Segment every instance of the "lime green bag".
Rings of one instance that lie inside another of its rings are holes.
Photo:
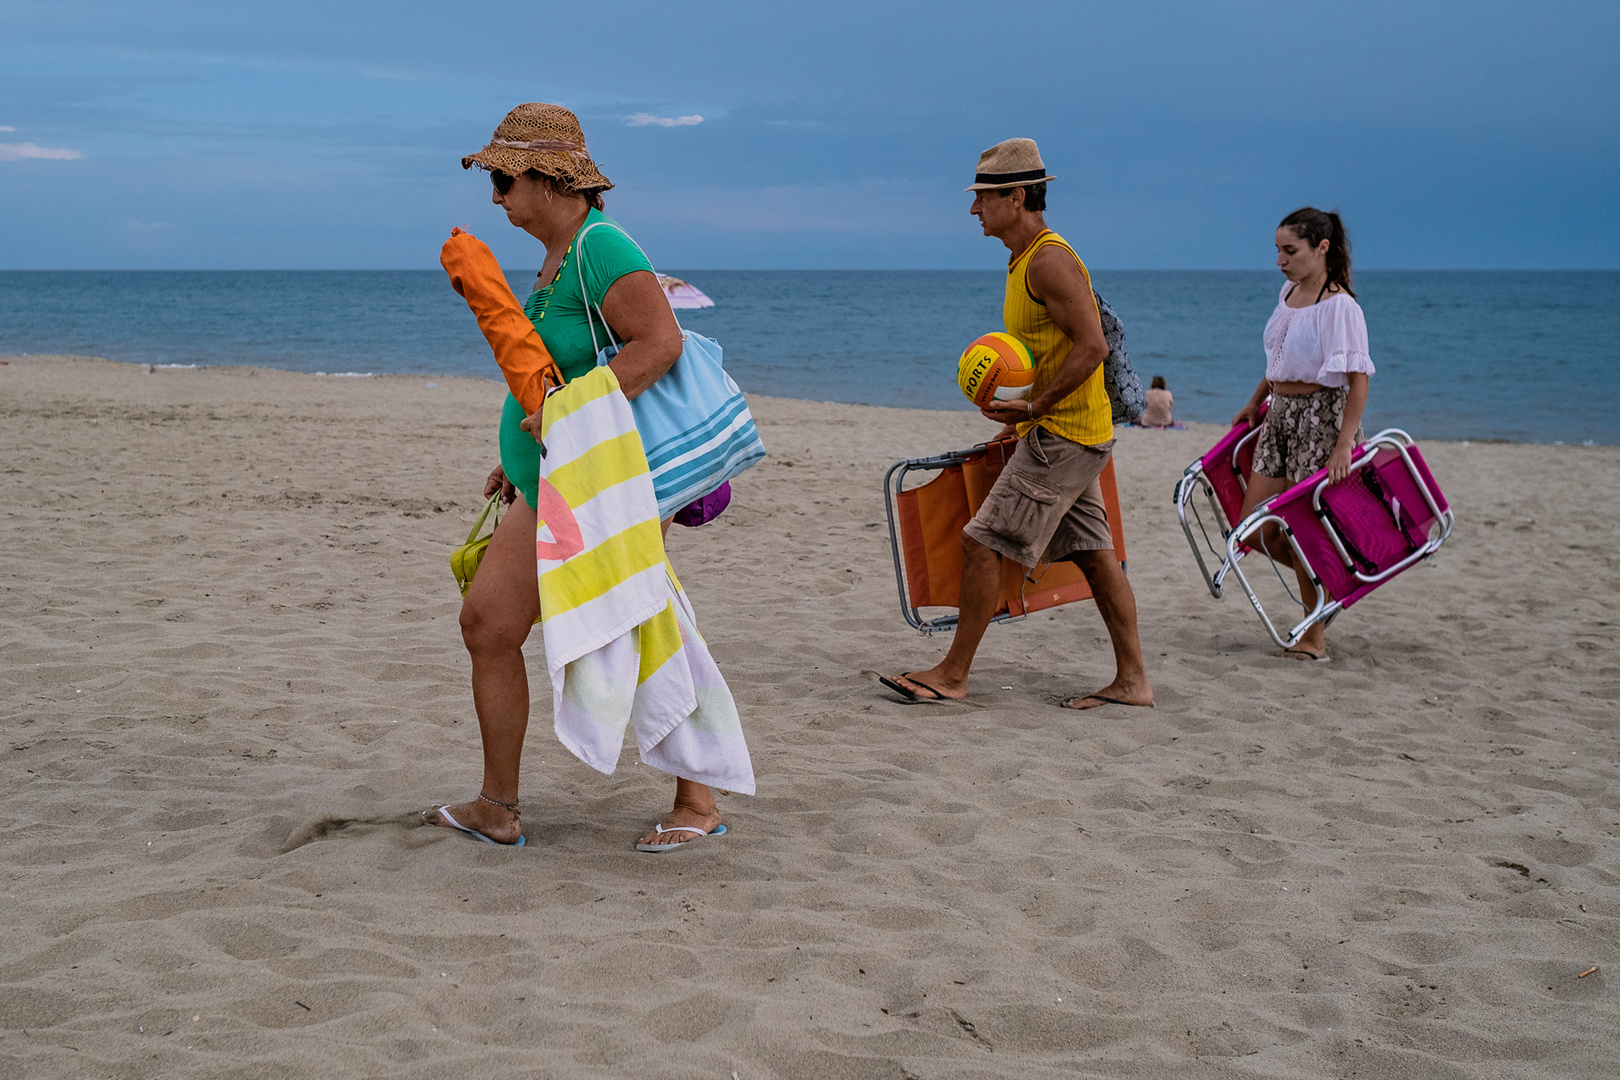
[[[494,530],[499,521],[499,504],[501,492],[497,490],[488,500],[477,517],[467,538],[467,542],[453,550],[450,557],[450,565],[461,592],[465,596],[493,536]],[[496,521],[492,524],[490,533],[483,536],[478,535],[492,510],[496,512]]]

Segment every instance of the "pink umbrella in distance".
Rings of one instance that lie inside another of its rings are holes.
[[[694,309],[714,306],[714,302],[698,288],[681,279],[658,273],[657,279],[673,309]]]

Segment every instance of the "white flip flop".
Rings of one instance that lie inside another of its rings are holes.
[[[448,811],[449,804],[433,808],[433,812],[438,814],[455,829],[468,834],[483,842],[497,846],[508,847],[523,847],[526,843],[526,837],[520,834],[519,838],[513,843],[506,843],[495,840],[479,831],[463,825],[457,821]]]
[[[726,825],[721,824],[712,831],[706,831],[697,827],[678,827],[665,828],[658,822],[655,826],[655,832],[660,835],[669,833],[684,832],[696,833],[700,836],[719,836],[727,831]],[[671,843],[639,843],[635,845],[637,852],[660,853],[687,846],[692,841],[682,841]]]

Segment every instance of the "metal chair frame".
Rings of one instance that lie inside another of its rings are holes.
[[[1241,522],[1226,532],[1226,556],[1212,584],[1212,592],[1229,570],[1234,575],[1275,643],[1284,648],[1293,648],[1313,625],[1330,622],[1347,606],[1344,599],[1329,599],[1320,577],[1298,543],[1292,525],[1271,510],[1285,492],[1256,506]],[[1378,585],[1433,554],[1450,536],[1456,522],[1450,508],[1442,510],[1407,451],[1414,443],[1406,431],[1387,429],[1367,439],[1350,465],[1352,471],[1370,465],[1381,448],[1397,452],[1440,530],[1399,562],[1374,574],[1363,573],[1351,556],[1344,541],[1322,504],[1322,495],[1332,482],[1324,475],[1311,490],[1311,509],[1347,569],[1356,579],[1371,587]],[[1277,564],[1261,539],[1249,545],[1249,540],[1268,524],[1275,524],[1311,580],[1317,595],[1316,605],[1285,634],[1281,634],[1238,563],[1246,552],[1260,551],[1276,572]],[[1393,508],[1398,521],[1399,502]]]
[[[887,470],[884,477],[884,500],[892,556],[901,608],[908,625],[926,634],[954,631],[959,618],[958,614],[946,614],[924,621],[920,609],[912,606],[908,592],[904,562],[902,557],[895,500],[903,489],[904,480],[909,473],[917,471],[940,471],[966,462],[985,451],[989,444],[980,444],[969,449],[898,461]],[[1022,614],[1003,612],[992,617],[992,623],[1018,622],[1031,617],[1026,604]],[[1040,579],[1032,576],[1033,568],[1028,568],[1024,574],[1020,595],[1021,601],[1029,584],[1039,585]],[[1128,572],[1128,560],[1120,560],[1120,567]]]
[[[1173,500],[1184,533],[1211,595],[1218,600],[1223,594],[1224,582],[1235,561],[1229,554],[1227,542],[1232,532],[1232,525],[1216,498],[1201,458],[1188,466],[1174,489]],[[1237,462],[1241,450],[1259,435],[1260,425],[1255,425],[1248,433],[1235,443],[1221,464],[1230,469],[1240,489],[1246,492],[1247,482]],[[1223,542],[1219,548],[1213,541],[1193,496],[1202,492]],[[1205,558],[1205,550],[1220,562],[1212,573]],[[1198,530],[1199,536],[1194,535],[1194,524]]]

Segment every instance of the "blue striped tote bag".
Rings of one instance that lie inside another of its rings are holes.
[[[683,350],[672,369],[630,403],[652,475],[660,518],[667,518],[762,460],[766,452],[742,392],[722,367],[722,347],[715,341],[682,328]],[[584,279],[584,238],[598,226],[615,227],[609,222],[594,222],[581,230],[574,244],[582,297],[586,299],[593,344],[597,346],[596,321],[606,330],[607,345],[598,351],[597,366],[608,363],[620,348],[598,306],[590,305]]]

